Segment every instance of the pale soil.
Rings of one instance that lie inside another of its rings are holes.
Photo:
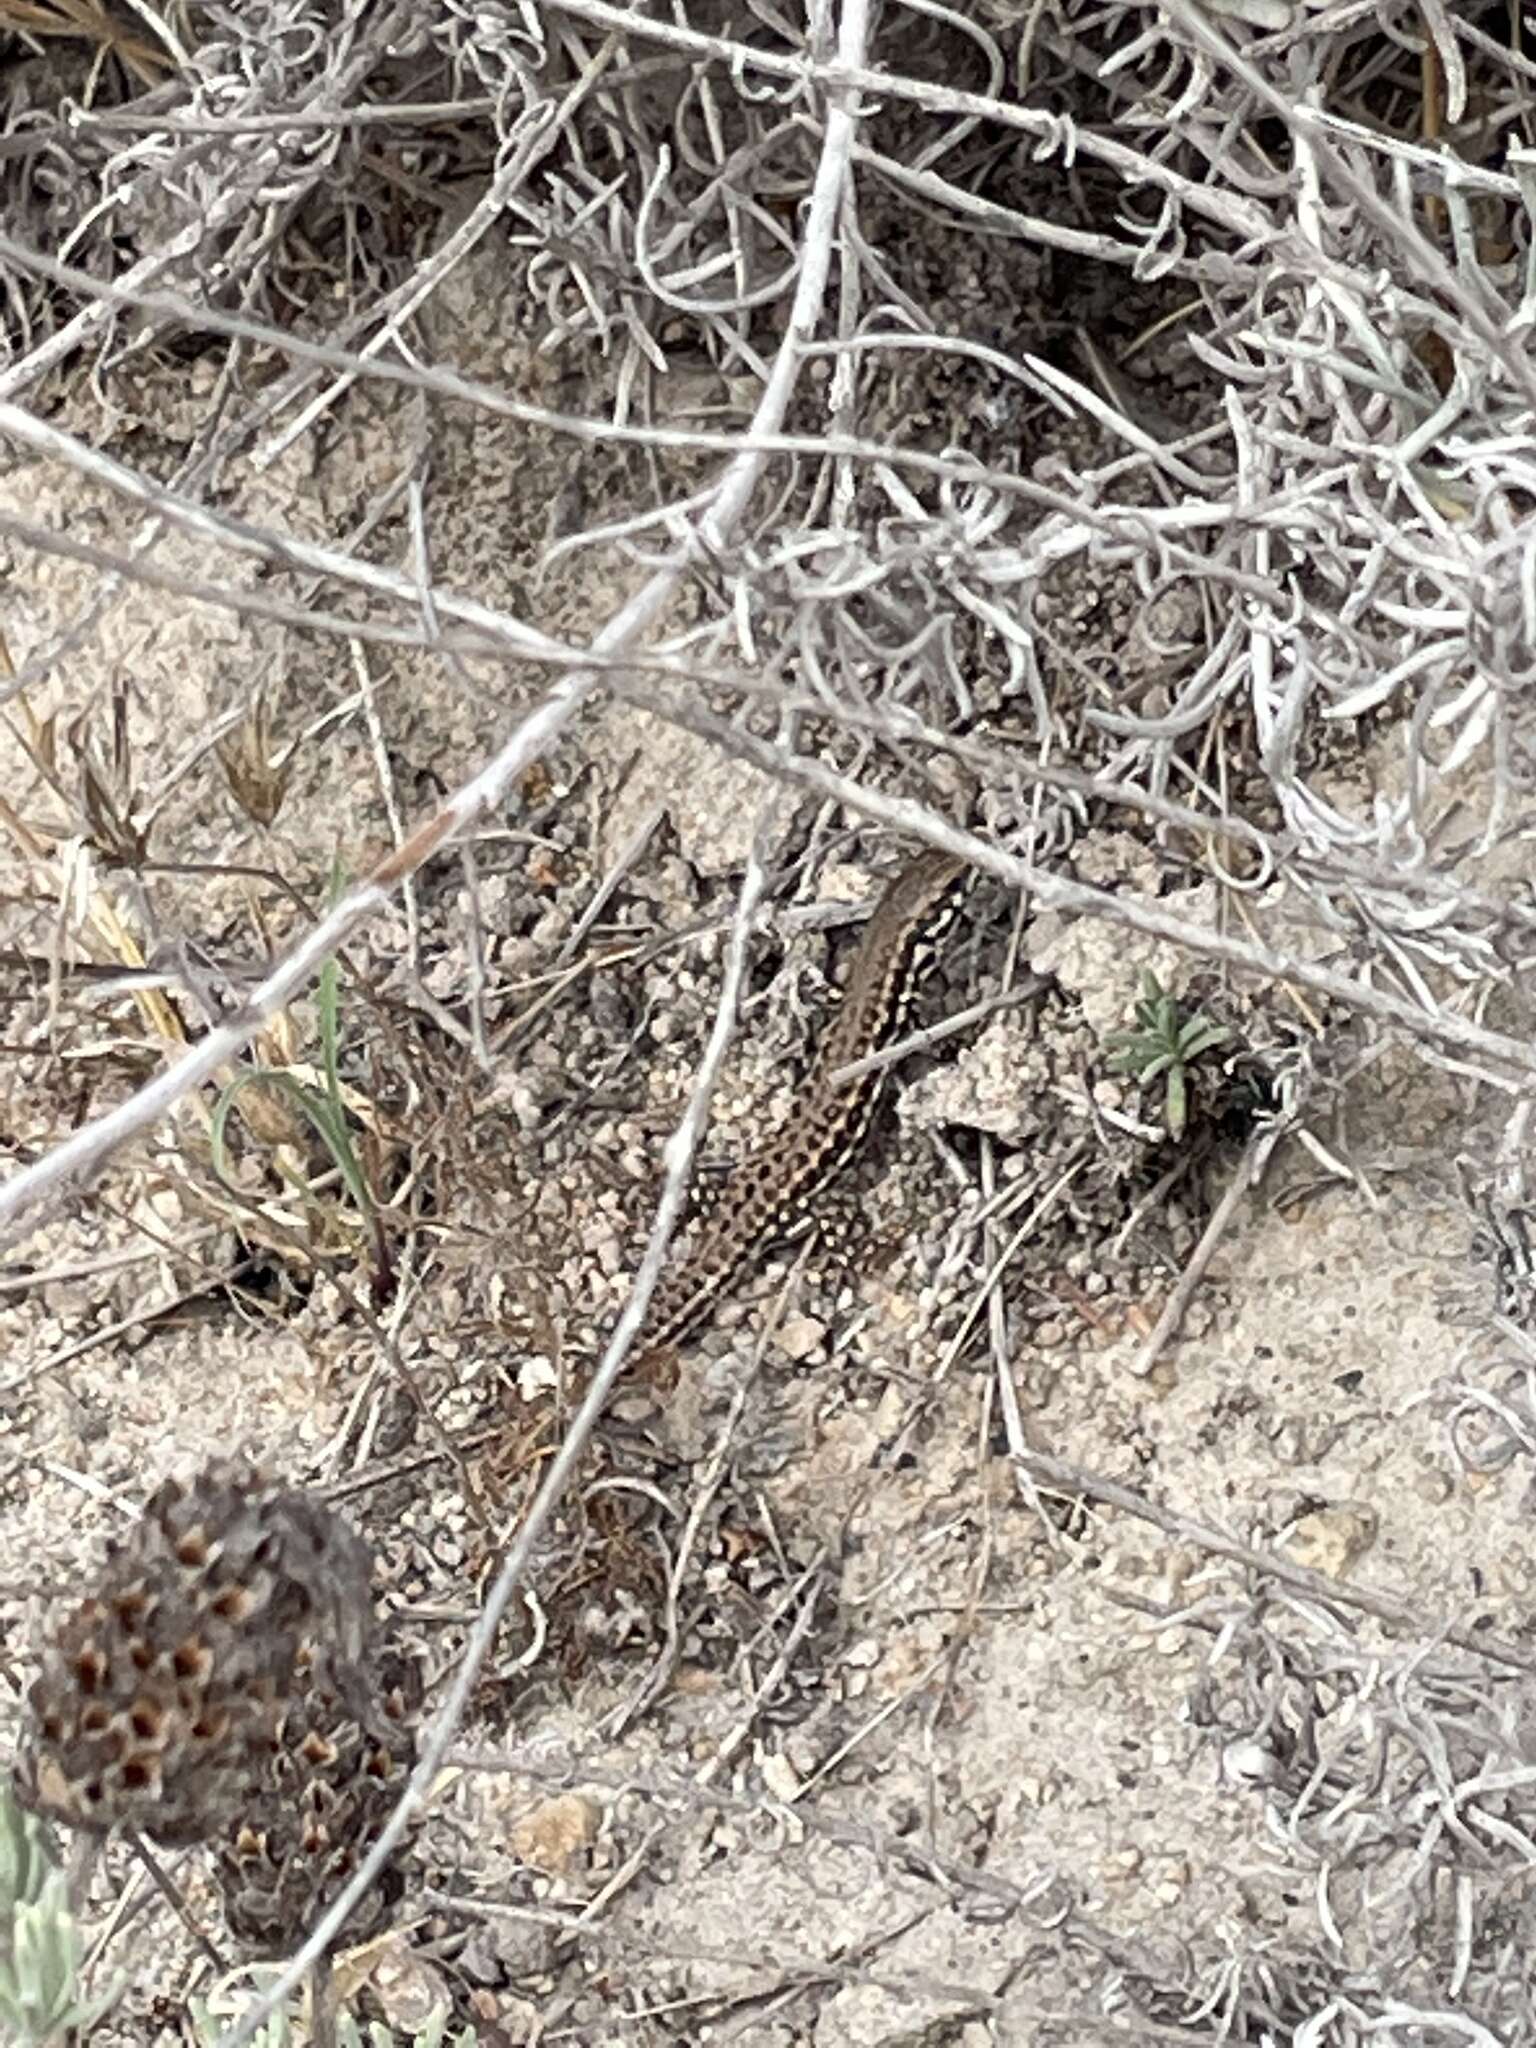
[[[590,1588],[582,1657],[516,1671],[517,1640],[463,1745],[514,1760],[447,1782],[418,1854],[416,1936],[442,1944],[429,1976],[506,2038],[911,2044],[1091,2040],[1136,1979],[1197,2000],[1231,1948],[1326,1958],[1312,1869],[1266,1823],[1264,1791],[1222,1778],[1222,1744],[1241,1733],[1228,1639],[1255,1590],[1239,1568],[1128,1517],[1098,1511],[1063,1534],[1027,1501],[1004,1460],[987,1327],[938,1373],[981,1266],[933,1138],[991,1129],[1007,1173],[1070,1117],[1078,1049],[1046,1074],[1029,1034],[1002,1027],[907,1080],[906,1133],[870,1198],[877,1229],[847,1282],[813,1276],[733,1418],[767,1295],[756,1287],[687,1358],[654,1478],[674,1511],[645,1533],[641,1590]],[[1030,1314],[1004,1353],[1030,1424],[1056,1454],[1121,1479],[1173,1510],[1406,1602],[1427,1645],[1444,1622],[1521,1639],[1532,1585],[1516,1474],[1461,1475],[1433,1390],[1463,1368],[1477,1286],[1453,1159],[1486,1146],[1455,1084],[1396,1054],[1344,1084],[1322,1135],[1375,1199],[1288,1143],[1224,1240],[1185,1333],[1148,1376],[1135,1365],[1172,1273],[1140,1253],[1019,1246],[1007,1287]],[[730,894],[695,887],[741,862],[765,799],[761,779],[626,716],[592,720],[552,763],[553,799],[530,796],[483,838],[477,901],[508,1019],[622,846],[655,821],[613,928],[680,929],[709,910],[705,939],[650,970],[649,1003],[594,975],[486,1075],[438,1045],[464,1156],[417,1218],[389,1334],[448,1428],[521,1427],[544,1395],[550,1319],[574,1352],[621,1300],[659,1153],[709,1016]],[[0,1512],[9,1742],[36,1628],[105,1536],[166,1471],[242,1443],[294,1477],[327,1481],[429,1450],[376,1340],[329,1279],[299,1297],[278,1271],[241,1313],[219,1294],[167,1321],[147,1318],[190,1283],[170,1247],[222,1268],[236,1253],[189,1111],[6,1259],[0,1317],[7,1461]],[[98,721],[113,677],[126,679],[137,789],[164,793],[153,844],[162,859],[276,869],[316,903],[335,853],[356,868],[389,834],[378,752],[338,646],[130,588],[29,702],[31,717]],[[446,583],[584,632],[622,593],[584,565],[529,597],[561,463],[498,426],[450,420],[435,451],[434,568]],[[3,860],[0,943],[42,956],[111,958],[88,915],[108,903],[139,935],[146,889],[158,931],[252,959],[297,921],[281,895],[230,873],[124,877],[69,844]],[[11,978],[12,1084],[1,1115],[13,1158],[115,1099],[162,1051],[128,1003],[66,994],[51,1062],[47,987]],[[511,725],[538,679],[481,672],[470,689],[421,660],[368,656],[377,726],[406,828]],[[480,1544],[450,1468],[427,1462],[352,1506],[384,1552],[396,1598],[442,1671],[475,1599]],[[725,1157],[815,1028],[830,962],[823,927],[783,922],[775,1001],[752,1004],[709,1149]],[[397,460],[401,424],[387,405],[349,414],[323,461],[287,457],[236,509],[310,534],[341,535]],[[412,1052],[367,1053],[380,990],[406,1000],[404,916],[373,927],[349,964],[351,1080],[365,1103],[377,1078],[386,1156],[440,1140],[414,1122]],[[265,679],[280,745],[343,705],[321,740],[300,744],[286,804],[269,834],[241,814],[212,755],[186,763],[192,740]],[[114,1958],[132,1985],[111,2035],[142,2039],[202,1967],[167,1907],[152,1898]],[[3,624],[19,663],[94,595],[94,571],[12,556]],[[449,861],[421,889],[425,986],[451,1003],[465,976],[470,886]],[[80,479],[34,464],[0,481],[0,501],[121,543],[132,522]],[[656,1596],[703,1484],[672,1684],[618,1737],[604,1723],[639,1691],[663,1640]],[[1142,960],[1118,940],[1055,971],[1096,1031],[1130,1008]],[[504,371],[494,304],[465,268],[460,366]],[[1393,1952],[1376,1905],[1341,1887],[1330,1903],[1352,1963]],[[0,782],[25,818],[57,811],[10,732],[0,734]],[[173,537],[166,561],[245,585],[253,567]],[[444,1892],[471,1891],[486,1916],[463,1949]],[[1038,1895],[1031,1904],[965,1887],[962,1866]],[[339,1223],[325,1248],[363,1289],[356,1243]],[[71,425],[110,444],[125,424],[92,416],[82,395]],[[529,848],[554,846],[555,876],[530,880]],[[1197,1225],[1188,1214],[1167,1240],[1187,1256]],[[96,1329],[138,1322],[65,1360]],[[578,1909],[624,1878],[580,1929]],[[845,896],[871,887],[856,855]],[[206,1914],[194,1856],[181,1869]]]

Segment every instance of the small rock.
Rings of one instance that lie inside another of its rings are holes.
[[[797,1797],[801,1789],[801,1782],[789,1759],[782,1754],[770,1754],[761,1760],[761,1775],[765,1786],[774,1798],[789,1803]]]
[[[412,2040],[449,2014],[453,2000],[445,1976],[413,1952],[404,1937],[390,1939],[371,1969],[370,1987],[383,2013],[385,2023],[394,2034]]]
[[[996,1135],[1011,1143],[1023,1143],[1039,1130],[1039,1109],[1031,1091],[1020,1083],[1027,1066],[1031,1043],[1027,1029],[1015,1018],[1003,1017],[990,1024],[973,1045],[905,1090],[900,1103],[903,1121],[920,1130],[956,1124]]]
[[[1300,1516],[1291,1525],[1277,1546],[1282,1554],[1296,1564],[1334,1578],[1344,1578],[1375,1541],[1378,1521],[1371,1509],[1337,1505]]]
[[[826,1324],[815,1318],[807,1315],[796,1315],[786,1319],[778,1328],[775,1341],[780,1352],[792,1361],[801,1362],[813,1355],[824,1342],[827,1334]]]
[[[1255,1739],[1244,1737],[1228,1743],[1222,1752],[1221,1767],[1223,1777],[1234,1787],[1253,1788],[1277,1782],[1280,1775],[1279,1766],[1270,1746]]]
[[[547,1800],[521,1819],[511,1831],[511,1848],[524,1864],[557,1876],[569,1872],[594,1841],[603,1811],[596,1800],[578,1793],[565,1793]]]
[[[878,1439],[893,1437],[905,1417],[908,1398],[906,1390],[893,1381],[884,1390],[877,1405],[873,1420],[874,1431]]]
[[[558,1383],[558,1374],[552,1361],[541,1353],[525,1358],[518,1371],[518,1383],[519,1393],[524,1402],[532,1404],[541,1395],[554,1389]]]
[[[945,2039],[954,2040],[957,2027],[970,2019],[973,2002],[959,1993],[947,1994],[939,1989],[910,1992],[866,1984],[843,1987],[823,2006],[812,2038],[816,2048],[924,2048],[924,2044]]]

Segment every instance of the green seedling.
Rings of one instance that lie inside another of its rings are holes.
[[[1164,1085],[1164,1121],[1170,1136],[1178,1140],[1185,1131],[1188,1113],[1188,1068],[1202,1055],[1229,1040],[1229,1030],[1198,1011],[1184,1018],[1176,999],[1164,991],[1156,976],[1149,971],[1144,977],[1142,998],[1136,1004],[1133,1027],[1111,1036],[1110,1070],[1131,1075],[1144,1088],[1162,1078]]]
[[[215,2048],[231,2024],[243,2018],[269,1978],[279,1974],[275,1965],[256,1965],[230,1974],[208,1998],[192,1998],[188,2005],[190,2029],[198,2048]],[[420,2031],[401,2033],[377,2021],[360,2021],[344,2009],[334,2016],[334,2034],[337,2048],[477,2048],[476,2030],[469,2026],[450,2036],[446,2011],[433,2017]],[[300,2002],[297,1996],[272,2012],[252,2037],[252,2048],[299,2048],[311,2035],[300,2019]]]
[[[82,1941],[69,1904],[66,1875],[53,1864],[41,1824],[22,1810],[8,1792],[0,1791],[0,2039],[33,2048],[59,2042],[99,2017],[117,1996],[119,1986],[91,1998],[81,1999],[77,1983]]]
[[[339,972],[335,959],[328,959],[320,971],[317,987],[317,1009],[324,1086],[318,1088],[283,1068],[260,1067],[240,1075],[223,1088],[214,1106],[209,1133],[210,1154],[214,1172],[231,1195],[239,1195],[230,1175],[226,1133],[229,1117],[243,1094],[256,1087],[275,1092],[310,1125],[329,1155],[356,1210],[368,1232],[374,1253],[376,1289],[386,1288],[389,1274],[389,1253],[381,1219],[353,1143],[350,1118],[343,1099],[339,1063],[340,1023]],[[332,899],[340,889],[342,878],[338,869],[332,876]]]

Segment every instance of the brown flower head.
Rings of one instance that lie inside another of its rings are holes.
[[[219,1460],[190,1481],[166,1481],[125,1538],[113,1544],[96,1585],[53,1632],[28,1697],[29,1719],[14,1777],[19,1798],[33,1810],[66,1825],[101,1832],[126,1824],[165,1845],[186,1844],[220,1833],[245,1808],[272,1754],[298,1674],[309,1685],[316,1670],[350,1673],[363,1657],[372,1634],[371,1553],[346,1523],[310,1496],[278,1487],[241,1460]]]

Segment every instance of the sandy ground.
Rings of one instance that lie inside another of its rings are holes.
[[[1316,1742],[1348,1772],[1380,1734],[1351,1674],[1372,1660],[1387,1703],[1408,1655],[1484,1673],[1442,1630],[1523,1639],[1532,1579],[1517,1468],[1468,1473],[1453,1454],[1445,1388],[1496,1358],[1477,1318],[1493,1298],[1453,1166],[1490,1145],[1459,1083],[1398,1052],[1319,1089],[1313,1129],[1348,1179],[1290,1138],[1237,1209],[1181,1336],[1143,1373],[1145,1337],[1241,1151],[1231,1145],[1124,1231],[1174,1150],[1144,1142],[1109,1176],[1092,1166],[1085,1072],[1129,1113],[1131,1094],[1104,1076],[1099,1032],[1134,1000],[1142,958],[1118,940],[1070,953],[1038,927],[1023,954],[1053,964],[1051,994],[907,1069],[864,1199],[869,1231],[846,1270],[814,1257],[773,1340],[759,1344],[773,1287],[755,1283],[688,1352],[663,1428],[603,1466],[605,1485],[540,1558],[544,1652],[520,1663],[532,1624],[504,1643],[411,1863],[401,1936],[369,1957],[374,1993],[397,2020],[445,1990],[488,2039],[868,2044],[1096,2041],[1137,2010],[1168,2039],[1205,2039],[1225,1996],[1247,2000],[1244,2039],[1347,1993],[1375,2011],[1396,1987],[1446,1997],[1458,1896],[1413,1890],[1399,1848],[1352,1867],[1322,1798],[1301,1798]],[[588,720],[505,816],[350,949],[344,971],[346,1073],[393,1206],[400,1286],[368,1327],[364,1249],[344,1205],[285,1194],[258,1147],[242,1146],[238,1177],[267,1220],[240,1235],[208,1168],[205,1101],[125,1156],[0,1267],[6,1743],[45,1616],[162,1474],[239,1443],[296,1478],[337,1485],[382,1553],[389,1598],[442,1677],[526,1482],[555,1381],[623,1299],[659,1158],[710,1016],[733,884],[765,799],[760,778],[629,715]],[[228,964],[262,957],[324,893],[333,855],[355,868],[475,762],[535,695],[532,675],[449,677],[414,657],[338,665],[338,644],[125,589],[26,708],[54,728],[67,793],[106,762],[113,686],[123,689],[128,791],[153,813],[150,854],[192,870],[134,874],[73,839],[4,855],[0,943],[38,958],[112,959],[112,918],[148,948],[193,941]],[[624,475],[449,411],[434,453],[436,571],[491,602],[524,603],[560,477],[592,510]],[[870,834],[835,848],[825,885],[779,905],[707,1150],[728,1159],[755,1118],[778,1114],[840,962],[839,922],[796,913],[864,900],[898,850]],[[124,1094],[166,1051],[145,1011],[11,967],[4,1139],[14,1160]],[[295,455],[242,488],[244,516],[341,534],[392,471],[401,419],[387,403],[345,412],[323,458]],[[125,1967],[131,1987],[103,2038],[151,2035],[207,1971],[167,1907],[152,1895],[97,1975]],[[243,812],[205,735],[262,685],[277,750],[297,742],[281,813],[267,829]],[[12,557],[4,631],[19,663],[100,595],[94,570]],[[1036,1446],[1135,1490],[1167,1520],[1038,1499],[1007,1459],[1006,1379]],[[0,503],[121,543],[131,524],[104,493],[41,463],[0,480]],[[935,1017],[998,981],[1010,906],[983,892],[927,1003]],[[598,880],[637,832],[650,836],[589,946],[614,952],[534,1007]],[[466,265],[449,305],[466,371],[507,367],[497,299]],[[583,630],[617,599],[612,573],[577,561],[537,598],[551,630]],[[462,994],[475,934],[495,1055],[483,1071],[423,1005]],[[61,813],[11,726],[0,738],[0,787],[38,824]],[[486,1531],[399,1382],[406,1367],[495,1507]],[[105,441],[178,426],[151,380],[138,424],[73,399],[72,428]],[[1337,1579],[1338,1601],[1259,1579],[1209,1533]],[[173,538],[166,560],[249,587],[252,565]],[[997,1326],[983,1307],[957,1344],[989,1257],[1008,1245]],[[174,1869],[217,1938],[207,1882],[193,1853]],[[134,1878],[115,1855],[93,1879],[93,1914]],[[314,1061],[314,1010],[300,1005],[284,1054]],[[1011,1198],[984,1235],[975,1220],[985,1176]],[[183,1298],[254,1250],[239,1287]],[[1095,857],[1124,876],[1136,857],[1107,834]],[[1350,1588],[1384,1596],[1385,1621],[1350,1605]],[[610,1526],[592,1503],[640,1500]],[[637,942],[692,933],[646,960]]]

